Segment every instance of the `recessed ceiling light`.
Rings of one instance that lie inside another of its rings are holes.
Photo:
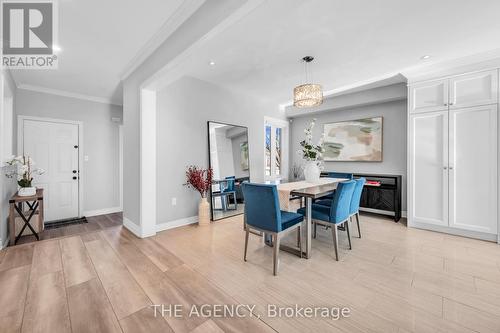
[[[423,60],[426,60],[430,58],[432,56],[428,55],[424,55],[420,58]]]
[[[210,61],[209,64],[211,66],[215,66],[216,62],[215,64],[215,61]]]
[[[58,46],[58,45],[54,45],[52,46],[53,52],[60,52],[62,51],[61,47]]]

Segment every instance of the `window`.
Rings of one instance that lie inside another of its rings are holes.
[[[267,176],[271,176],[271,126],[267,125],[266,124],[265,131],[265,175]]]
[[[266,118],[264,127],[265,143],[265,154],[264,158],[265,164],[265,180],[275,180],[285,178],[287,178],[286,160],[287,156],[287,143],[288,123],[285,121],[277,119]]]

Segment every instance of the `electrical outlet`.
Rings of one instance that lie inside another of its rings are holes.
[[[177,200],[175,197],[171,199],[171,202],[172,206],[176,206],[177,204]]]

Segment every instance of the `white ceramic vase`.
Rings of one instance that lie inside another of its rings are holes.
[[[320,178],[320,169],[318,165],[318,162],[314,161],[308,161],[305,166],[304,171],[305,180],[308,182],[313,183],[318,183]]]
[[[18,191],[18,195],[22,197],[31,196],[37,195],[36,194],[36,187],[20,187]]]
[[[198,211],[198,224],[201,226],[206,226],[210,224],[210,206],[206,197],[202,197],[199,204]]]

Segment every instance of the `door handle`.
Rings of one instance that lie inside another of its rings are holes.
[[[444,165],[443,169],[446,170],[449,168],[445,166]]]
[[[77,170],[75,170],[71,171],[75,174],[77,173]]]
[[[78,178],[75,176],[72,177],[74,181],[75,180]]]
[[[448,168],[451,170],[453,170],[453,167],[451,166]]]

